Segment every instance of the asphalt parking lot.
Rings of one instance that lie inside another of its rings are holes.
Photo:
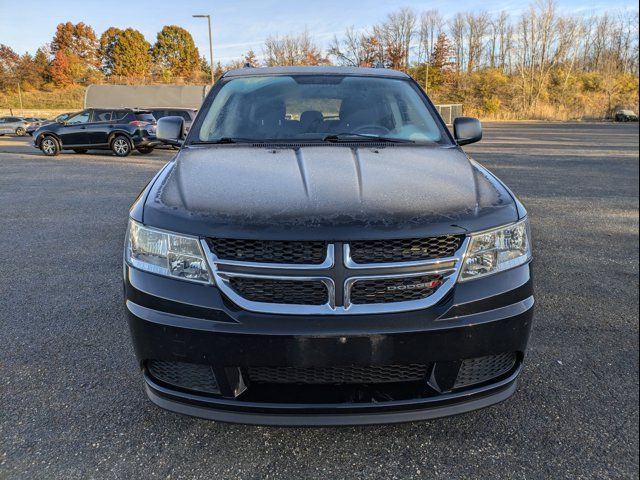
[[[638,124],[585,124],[500,123],[486,125],[485,140],[467,150],[502,178],[527,205],[534,229],[537,311],[525,369],[516,395],[498,406],[456,417],[401,425],[313,429],[258,427],[215,423],[164,412],[147,401],[130,343],[122,303],[121,250],[129,205],[151,177],[174,154],[169,149],[122,159],[99,153],[45,157],[31,146],[28,139],[0,136],[0,474],[1,479],[150,478],[510,478],[519,479],[638,478]]]

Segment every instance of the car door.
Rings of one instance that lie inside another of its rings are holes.
[[[7,125],[7,118],[5,117],[1,117],[0,120],[0,134],[4,134],[9,133]]]
[[[91,144],[98,146],[104,146],[108,144],[108,139],[109,135],[114,128],[117,121],[117,111],[106,109],[94,109],[90,131]]]
[[[92,114],[91,110],[85,110],[68,118],[57,132],[62,142],[63,146],[82,146],[91,144],[90,135],[87,130],[90,123]]]
[[[20,119],[16,117],[5,117],[5,121],[4,125],[5,129],[2,133],[15,133],[15,131],[20,125],[21,127],[21,119]]]

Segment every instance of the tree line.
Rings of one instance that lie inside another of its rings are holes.
[[[98,39],[92,27],[81,22],[76,24],[68,22],[59,24],[51,42],[38,49],[33,56],[28,53],[20,56],[8,46],[0,44],[0,90],[6,90],[20,85],[23,89],[50,87],[65,87],[71,85],[83,85],[109,80],[133,83],[154,79],[165,81],[201,82],[208,74],[208,64],[201,58],[190,33],[179,26],[164,26],[157,36],[155,43],[151,45],[139,31],[132,28],[122,29],[110,26]]]
[[[251,65],[314,65],[383,66],[404,71],[413,76],[437,103],[463,103],[468,113],[484,116],[515,118],[560,118],[601,117],[622,106],[638,108],[638,11],[607,12],[595,15],[559,14],[554,0],[539,0],[518,18],[507,13],[461,12],[447,19],[437,10],[419,11],[403,8],[391,13],[382,22],[363,29],[349,28],[322,49],[308,31],[281,36],[270,36],[265,41],[260,56],[252,50],[233,62],[215,65],[214,72],[216,79],[226,70]],[[189,32],[179,26],[164,26],[152,46],[138,30],[110,27],[98,38],[90,25],[67,23],[58,25],[52,41],[32,55],[19,55],[8,47],[0,44],[0,91],[14,89],[18,84],[23,89],[47,89],[101,82],[130,83],[166,82],[205,83],[210,75],[210,65],[199,53]]]

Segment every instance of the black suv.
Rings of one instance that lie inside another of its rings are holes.
[[[42,150],[45,155],[56,156],[61,150],[70,149],[77,153],[84,153],[90,149],[111,149],[115,155],[123,157],[129,155],[134,148],[144,154],[152,152],[159,143],[156,138],[156,120],[150,111],[131,109],[91,109],[81,111],[63,120],[42,126],[34,132],[34,143],[36,147]]]
[[[406,74],[382,69],[326,67],[250,68],[229,72],[212,88],[178,154],[150,182],[131,207],[124,253],[124,276],[126,307],[134,345],[150,399],[162,408],[211,419],[261,424],[318,425],[397,422],[451,415],[491,405],[512,396],[521,370],[533,317],[530,229],[526,210],[509,189],[484,167],[469,158],[460,147],[482,137],[479,120],[457,117],[451,135],[422,89]],[[182,144],[183,118],[167,117],[158,121],[158,137],[166,142]]]

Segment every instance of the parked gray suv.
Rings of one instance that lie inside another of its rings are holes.
[[[21,117],[7,116],[9,117],[0,117],[0,135],[9,134],[14,134],[20,136],[25,136],[27,129],[30,125],[30,122]]]

